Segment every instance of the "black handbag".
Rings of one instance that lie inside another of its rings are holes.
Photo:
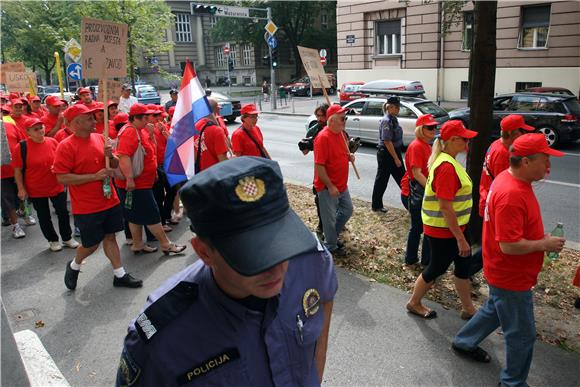
[[[422,204],[424,193],[424,187],[419,184],[416,180],[409,180],[409,186],[410,190],[409,199],[409,207],[420,208]]]

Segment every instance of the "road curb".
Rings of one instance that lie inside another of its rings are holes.
[[[70,387],[70,385],[58,368],[37,335],[32,330],[25,330],[14,333],[14,337],[30,382],[31,387],[43,387],[47,386]]]

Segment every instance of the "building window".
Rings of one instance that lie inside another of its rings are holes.
[[[237,45],[235,44],[230,44],[230,53],[229,55],[231,59],[236,67],[240,64],[239,63],[237,56]]]
[[[251,86],[251,77],[249,76],[243,76],[243,82],[244,86]]]
[[[209,19],[210,28],[213,28],[217,23],[217,17],[215,16],[210,16]]]
[[[460,99],[468,99],[469,97],[469,85],[467,81],[461,81],[460,92]]]
[[[176,42],[180,42],[185,43],[192,42],[191,26],[190,19],[190,14],[185,14],[179,13],[181,14],[176,14],[176,23],[175,27],[176,31]]]
[[[328,29],[328,16],[326,13],[322,13],[320,16],[321,26],[321,28],[325,30]]]
[[[227,63],[223,49],[223,47],[219,47],[215,49],[216,61],[217,67],[220,68],[225,68]]]
[[[252,65],[253,52],[253,48],[251,44],[246,44],[244,45],[243,46],[243,64],[244,66],[248,66]]]
[[[519,48],[543,48],[547,47],[549,29],[550,11],[550,5],[543,5],[541,6],[531,6],[522,8],[522,20],[520,33]]]
[[[519,92],[529,88],[536,87],[540,87],[542,86],[542,82],[516,82],[515,88],[515,92]]]
[[[394,20],[390,21],[382,21],[377,23],[376,28],[376,55],[389,55],[400,54],[401,50],[401,44],[400,40],[401,34],[401,24],[400,20]]]
[[[474,22],[474,16],[473,12],[465,12],[464,15],[463,34],[462,51],[470,51],[472,47],[473,40]]]

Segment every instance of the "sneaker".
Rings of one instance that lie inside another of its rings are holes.
[[[73,238],[70,239],[66,241],[63,241],[63,245],[69,248],[76,249],[78,246],[79,248],[80,243]]]
[[[27,226],[32,226],[37,224],[36,220],[33,216],[29,215],[24,217],[24,221]]]
[[[133,277],[128,273],[126,273],[123,277],[119,278],[115,276],[114,277],[114,281],[113,283],[114,287],[122,287],[135,288],[142,287],[144,281],[136,279]]]
[[[2,221],[2,225],[3,227],[10,226],[11,224],[9,219],[7,218],[3,218]]]
[[[13,224],[12,233],[13,238],[17,239],[24,238],[26,235],[19,223],[16,223],[14,226]]]
[[[64,248],[63,247],[59,241],[49,241],[49,246],[50,250],[54,252],[60,251]]]
[[[80,237],[81,235],[80,230],[79,228],[75,226],[74,233],[74,237]]]
[[[64,279],[65,285],[68,289],[72,290],[76,289],[78,277],[80,270],[75,270],[70,267],[72,260],[67,262],[66,266]]]
[[[389,211],[385,208],[372,208],[372,211],[378,213],[386,213]]]

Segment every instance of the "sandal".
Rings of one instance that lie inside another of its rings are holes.
[[[150,253],[154,253],[158,251],[158,248],[156,247],[145,244],[142,248],[138,250],[132,249],[130,250],[136,255],[138,255],[142,253],[146,253],[146,254]]]
[[[428,310],[427,312],[423,313],[421,313],[412,308],[408,303],[406,306],[407,311],[411,313],[412,314],[416,315],[425,319],[432,319],[437,317],[437,312],[433,310]]]
[[[452,344],[452,349],[457,353],[462,356],[466,357],[479,362],[488,363],[490,362],[491,358],[488,353],[479,346],[471,350],[468,350],[460,348],[453,343]]]
[[[178,254],[182,252],[186,249],[186,246],[184,245],[180,245],[173,243],[171,243],[168,249],[162,249],[163,253],[166,255],[174,254]]]

